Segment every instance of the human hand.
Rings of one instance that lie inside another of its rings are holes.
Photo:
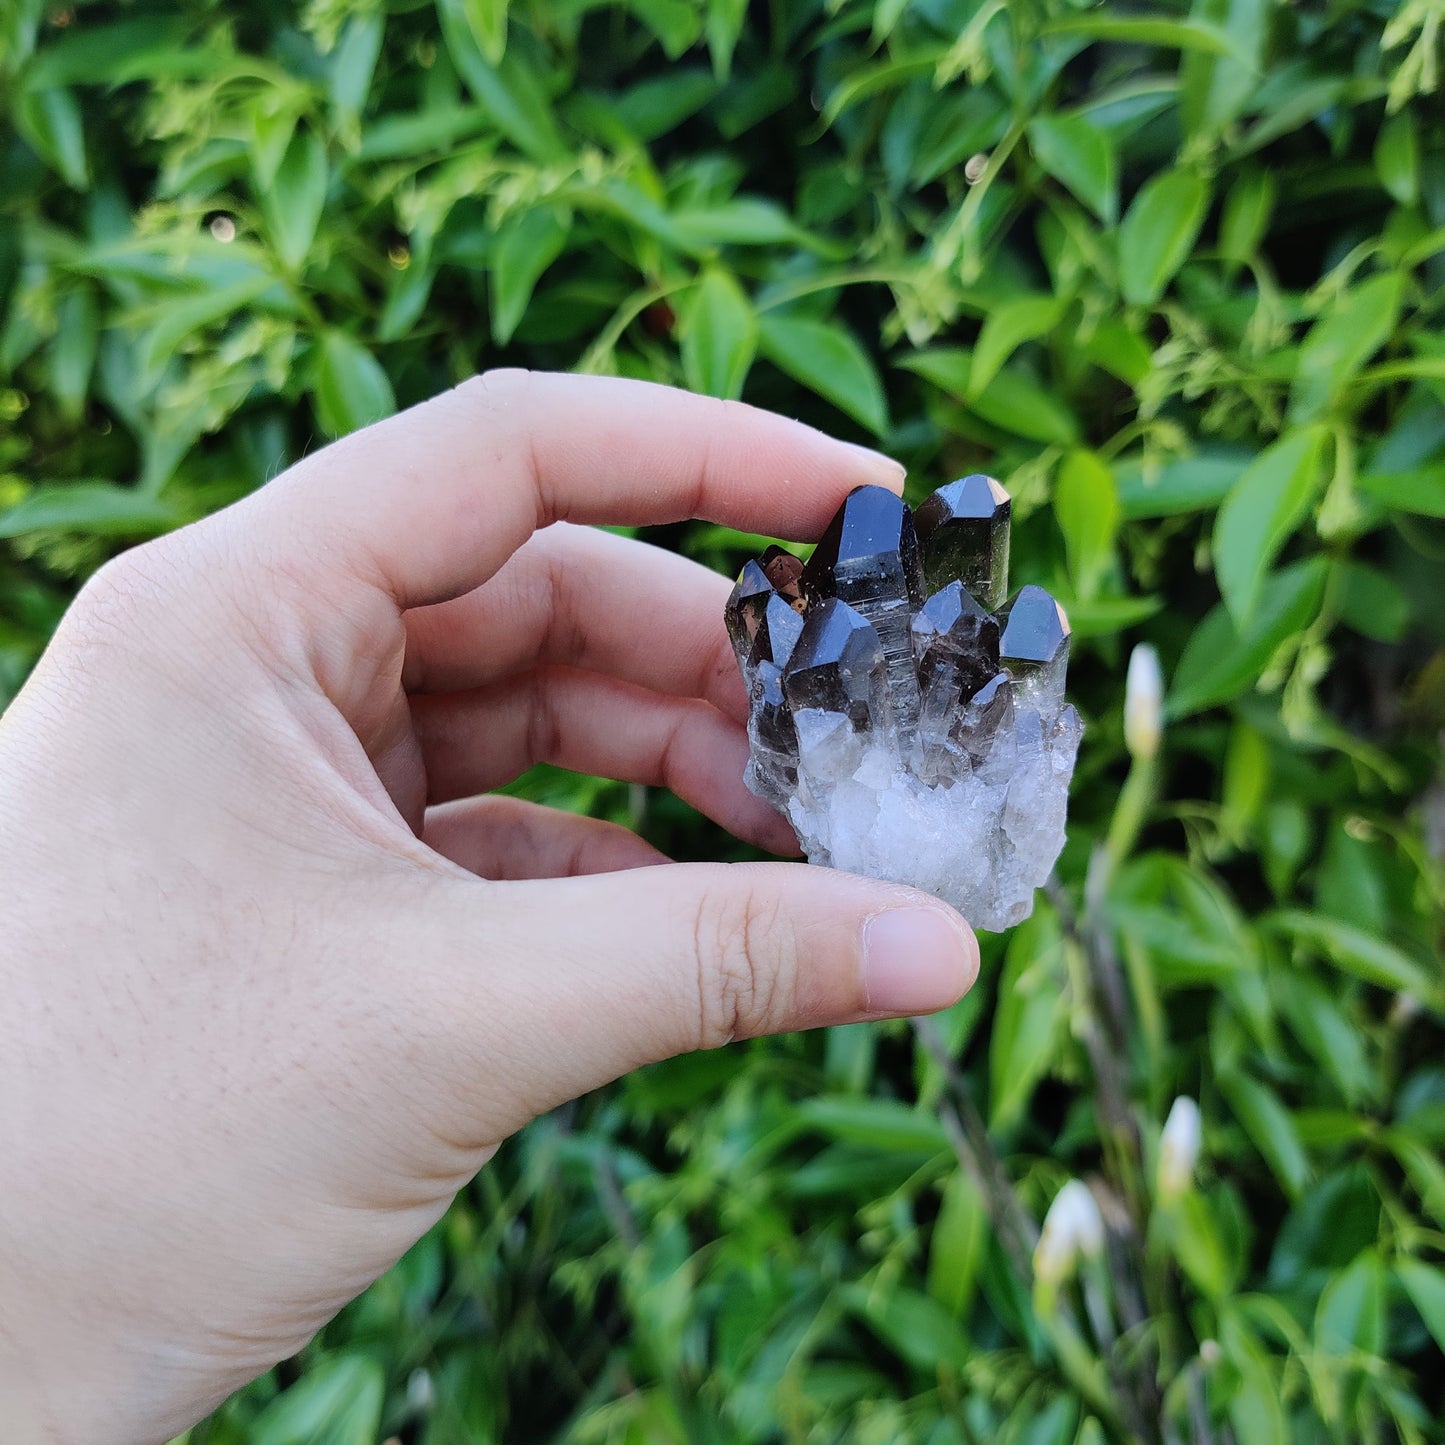
[[[156,1441],[177,1432],[305,1340],[418,1239],[504,1138],[539,1113],[647,1061],[760,1033],[934,1010],[957,999],[978,969],[973,935],[945,905],[905,888],[793,864],[677,865],[617,826],[484,795],[538,761],[670,788],[743,838],[793,853],[787,825],[742,788],[746,701],[720,620],[728,582],[684,559],[572,523],[662,523],[695,515],[788,537],[815,536],[853,485],[902,483],[892,463],[776,416],[640,383],[507,372],[492,374],[319,452],[234,508],[120,556],[87,584],[0,730],[0,1409],[13,1411],[5,1440]]]

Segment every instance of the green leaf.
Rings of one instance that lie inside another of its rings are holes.
[[[1273,981],[1273,988],[1290,1028],[1326,1076],[1334,1082],[1345,1102],[1353,1106],[1376,1095],[1377,1083],[1357,1022],[1347,1015],[1340,996],[1304,973],[1284,973]]]
[[[106,24],[89,23],[74,26],[48,38],[43,50],[35,56],[24,72],[24,87],[35,91],[59,86],[80,85],[114,85],[117,69],[126,62],[159,48],[182,44],[190,26],[178,16],[144,16]]]
[[[726,244],[753,245],[801,244],[814,249],[828,250],[796,225],[784,210],[774,203],[758,197],[739,196],[722,205],[676,208],[668,216],[671,229],[684,245],[702,253]]]
[[[730,77],[733,55],[747,17],[748,0],[707,0],[706,9],[705,33],[716,76],[722,82]]]
[[[1221,1074],[1218,1080],[1220,1089],[1231,1109],[1291,1200],[1298,1199],[1310,1177],[1310,1166],[1291,1116],[1274,1093],[1258,1081],[1239,1071]]]
[[[1196,0],[1193,19],[1219,30],[1231,48],[1230,55],[1221,55],[1200,47],[1185,52],[1180,63],[1180,112],[1186,134],[1191,138],[1215,136],[1244,110],[1258,89],[1261,53],[1267,38],[1272,0]]]
[[[1078,593],[1082,598],[1092,598],[1112,560],[1119,510],[1114,481],[1109,468],[1096,452],[1075,449],[1067,454],[1060,467],[1054,495],[1055,511],[1068,553],[1070,573]]]
[[[500,65],[506,50],[509,0],[459,0],[469,30],[485,60],[492,66]]]
[[[1380,1139],[1395,1155],[1419,1197],[1423,1209],[1438,1227],[1445,1228],[1445,1166],[1437,1156],[1436,1150],[1428,1147],[1404,1127],[1381,1132]]]
[[[700,67],[673,67],[665,74],[648,78],[631,87],[615,104],[616,112],[631,133],[641,140],[650,141],[671,131],[699,110],[718,94],[718,81],[711,71]]]
[[[1045,335],[1055,327],[1064,309],[1062,300],[1052,296],[1025,296],[1002,303],[987,314],[974,349],[969,380],[970,391],[975,395],[985,389],[1021,344]]]
[[[1264,922],[1267,927],[1310,947],[1339,969],[1380,987],[1409,993],[1420,1002],[1428,1004],[1439,997],[1438,985],[1415,960],[1388,942],[1352,925],[1318,914],[1284,910],[1267,915]]]
[[[1291,417],[1305,422],[1321,415],[1342,392],[1393,333],[1403,292],[1403,278],[1397,273],[1386,273],[1369,279],[1331,303],[1326,313],[1316,322],[1300,346],[1291,402]]]
[[[1154,519],[1210,510],[1219,506],[1254,454],[1241,450],[1208,448],[1188,456],[1156,463],[1134,455],[1115,464],[1114,472],[1122,515],[1127,520]]]
[[[328,80],[332,100],[338,112],[353,119],[359,116],[364,107],[372,82],[384,35],[384,16],[379,13],[357,13],[348,20],[329,59]]]
[[[570,218],[545,204],[509,218],[495,232],[489,277],[491,301],[491,327],[494,340],[501,346],[510,340],[525,312],[538,280],[562,251],[570,233]]]
[[[478,106],[455,105],[436,110],[428,109],[415,114],[399,114],[382,117],[364,128],[357,156],[360,161],[390,160],[447,148],[486,130],[491,124],[490,113]]]
[[[381,1365],[358,1353],[328,1358],[312,1366],[298,1382],[278,1396],[263,1410],[247,1434],[252,1445],[374,1445],[379,1437],[386,1382]]]
[[[1133,304],[1153,304],[1159,300],[1168,284],[1189,255],[1203,222],[1209,200],[1208,184],[1192,172],[1175,170],[1159,174],[1147,180],[1132,202],[1120,226],[1117,245],[1120,286],[1125,300]]]
[[[1239,1379],[1228,1401],[1229,1420],[1236,1440],[1254,1445],[1294,1445],[1295,1439],[1281,1403],[1283,1393],[1280,1380],[1269,1371],[1267,1354],[1252,1335],[1240,1324],[1236,1311],[1222,1317],[1220,1335],[1225,1358],[1237,1374]]]
[[[1420,154],[1419,140],[1414,116],[1408,109],[1386,119],[1380,130],[1374,152],[1374,167],[1382,186],[1391,197],[1402,206],[1414,206],[1419,198],[1419,176]]]
[[[376,326],[376,339],[381,342],[393,341],[408,335],[427,305],[436,273],[429,247],[419,246],[412,252],[409,266],[392,274],[387,292],[386,301]]]
[[[1016,1434],[1011,1431],[1011,1437],[1019,1445],[1075,1445],[1075,1430],[1078,1423],[1079,1404],[1072,1394],[1062,1393],[1057,1395],[1041,1410],[1026,1421]]]
[[[957,1319],[965,1319],[973,1297],[984,1248],[989,1235],[989,1219],[986,1202],[970,1176],[960,1169],[950,1176],[943,1187],[941,1204],[932,1232],[927,1271],[928,1293]]]
[[[73,94],[64,86],[51,86],[46,89],[22,89],[12,112],[16,127],[38,154],[75,190],[86,190],[90,180],[80,108]]]
[[[276,92],[268,90],[258,94],[248,112],[250,134],[248,146],[255,192],[263,197],[275,184],[277,172],[296,133],[299,120],[299,95],[278,96]]]
[[[1262,168],[1255,168],[1244,171],[1231,187],[1224,201],[1220,224],[1219,251],[1227,259],[1241,264],[1252,258],[1268,230],[1273,211],[1276,194],[1276,185],[1272,173]]]
[[[795,1114],[800,1123],[842,1142],[860,1144],[873,1149],[914,1153],[946,1153],[949,1149],[948,1137],[936,1116],[892,1100],[872,1098],[846,1098],[823,1096],[802,1101],[796,1107]]]
[[[1381,570],[1359,562],[1349,561],[1337,564],[1336,570],[1340,585],[1339,603],[1341,619],[1348,625],[1364,635],[1383,642],[1394,643],[1401,640],[1410,621],[1411,613],[1409,598],[1396,580]]]
[[[159,374],[184,341],[205,327],[248,313],[263,295],[274,290],[276,298],[289,308],[289,301],[281,285],[270,275],[261,272],[229,284],[206,289],[197,294],[167,299],[158,309],[157,320],[143,331],[136,353],[140,370],[147,375]]]
[[[1399,1260],[1394,1267],[1397,1279],[1420,1315],[1439,1349],[1445,1352],[1445,1270],[1414,1260]]]
[[[1385,1335],[1385,1272],[1373,1251],[1365,1251],[1325,1287],[1317,1306],[1314,1327],[1314,1347],[1321,1355],[1379,1354]]]
[[[990,1129],[1010,1127],[1022,1114],[1036,1086],[1053,1061],[1055,1045],[1064,1016],[1064,945],[1057,918],[1051,909],[1039,903],[1031,917],[1017,927],[1010,939],[998,991],[999,1003],[989,1048],[990,1100]]]
[[[1207,1198],[1197,1190],[1191,1190],[1178,1200],[1171,1212],[1162,1216],[1166,1222],[1164,1227],[1171,1249],[1184,1272],[1198,1289],[1209,1298],[1218,1299],[1228,1294],[1234,1284],[1232,1263],[1221,1236],[1214,1213]]]
[[[1125,322],[1104,320],[1094,327],[1082,347],[1082,355],[1091,363],[1136,389],[1152,370],[1153,353],[1145,337]]]
[[[1027,135],[1034,157],[1046,172],[1062,184],[1087,206],[1107,225],[1112,225],[1117,215],[1118,162],[1113,139],[1109,134],[1081,116],[1043,116],[1029,123]]]
[[[1102,15],[1078,15],[1050,21],[1042,27],[1042,33],[1048,35],[1084,35],[1091,39],[1182,50],[1199,50],[1222,56],[1230,56],[1236,53],[1229,37],[1215,27],[1192,21],[1181,21],[1143,17],[1113,17]]]
[[[1082,598],[1076,597],[1066,598],[1062,597],[1074,639],[1112,636],[1153,617],[1164,607],[1160,596]]]
[[[16,504],[0,510],[0,539],[8,539],[43,530],[71,531],[97,536],[145,536],[166,532],[184,521],[169,504],[127,488],[103,481],[80,481],[37,487]]]
[[[1213,609],[1191,635],[1174,673],[1165,713],[1176,720],[1236,695],[1261,675],[1282,643],[1301,632],[1317,614],[1327,571],[1325,560],[1317,556],[1280,571],[1265,581],[1248,625],[1237,629],[1223,603]]]
[[[361,428],[391,414],[395,409],[395,399],[387,374],[370,352],[346,332],[332,329],[324,333],[317,348],[312,385],[321,426],[330,435],[339,436]]]
[[[878,437],[888,428],[887,406],[882,384],[870,356],[840,323],[782,316],[775,312],[764,312],[759,319],[758,345],[762,354],[783,372],[817,392]]]
[[[1212,539],[1216,575],[1224,601],[1240,630],[1248,626],[1268,570],[1283,545],[1307,513],[1324,480],[1321,463],[1327,434],[1317,426],[1290,432],[1261,453],[1236,481],[1219,511]]]
[[[546,163],[566,159],[569,152],[557,126],[552,107],[538,77],[513,46],[496,66],[487,59],[472,33],[465,0],[435,0],[446,48],[459,74],[480,105],[491,115],[494,124],[517,148],[533,159]]]
[[[655,34],[668,60],[676,60],[699,40],[703,28],[703,18],[700,7],[689,0],[627,0],[627,7]]]
[[[95,298],[90,285],[83,283],[66,292],[57,307],[57,330],[50,349],[49,364],[50,386],[64,416],[74,425],[83,415],[99,340],[99,316]]]
[[[1059,396],[1016,367],[1001,371],[977,395],[971,389],[971,358],[967,351],[943,348],[903,357],[897,364],[921,375],[964,404],[989,424],[1031,440],[1066,446],[1076,443],[1080,434],[1080,423]]]
[[[324,144],[310,129],[303,126],[296,129],[289,142],[272,184],[262,189],[261,204],[273,248],[287,274],[298,275],[304,269],[317,229],[326,195],[329,176]]]
[[[751,303],[730,273],[716,268],[708,270],[687,298],[682,317],[681,351],[684,376],[689,387],[696,392],[727,398],[739,397],[757,348],[758,321]]]
[[[1432,517],[1445,518],[1445,463],[1405,472],[1363,474],[1356,479],[1357,488],[1396,510]]]
[[[923,377],[941,390],[960,400],[968,397],[972,362],[971,353],[959,348],[938,348],[911,354],[900,359],[898,365]]]
[[[915,76],[931,74],[947,53],[947,46],[933,45],[914,52],[901,52],[874,66],[860,66],[835,87],[828,97],[821,111],[820,125],[826,129],[855,104],[874,95],[899,88]]]
[[[840,1303],[874,1331],[883,1342],[911,1366],[930,1375],[942,1369],[960,1373],[967,1369],[972,1354],[957,1322],[935,1299],[900,1284],[870,1288],[850,1283],[837,1292]]]

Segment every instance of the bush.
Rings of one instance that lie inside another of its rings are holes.
[[[1445,189],[1436,0],[1338,0],[1328,7],[1220,0],[1141,11],[1052,0],[516,0],[226,5],[93,3],[57,11],[14,0],[0,14],[0,195],[0,685],[13,692],[79,580],[114,549],[222,506],[317,444],[494,364],[620,372],[747,398],[883,447],[908,462],[916,496],[963,470],[993,471],[1015,494],[1015,576],[1059,593],[1075,624],[1074,692],[1089,724],[1057,886],[1011,937],[986,938],[979,986],[941,1019],[747,1044],[649,1069],[534,1125],[479,1177],[437,1229],[303,1353],[191,1432],[191,1442],[753,1441],[1427,1440],[1440,1417],[1445,1319],[1445,1068],[1441,1064],[1445,681]],[[541,769],[516,785],[531,796],[632,821],[679,857],[747,855],[675,800]],[[1163,750],[1128,758],[1122,728],[1125,661],[1135,641],[1156,645],[1168,678]],[[1088,1180],[1108,1228],[1100,1258],[1056,1259],[1062,1205],[1034,1269],[1037,1222],[1070,1177]],[[1160,1129],[1176,1095],[1199,1100],[1204,1138],[1192,1182],[1160,1158]],[[702,523],[651,535],[730,571],[758,540]]]

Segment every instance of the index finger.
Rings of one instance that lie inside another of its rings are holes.
[[[881,454],[831,438],[814,428],[738,402],[722,401],[651,383],[615,378],[508,370],[482,374],[443,395],[333,444],[283,475],[251,499],[256,508],[282,513],[281,536],[303,540],[309,552],[382,586],[403,609],[447,600],[480,585],[536,530],[555,521],[647,525],[697,517],[783,537],[816,538],[846,493],[867,482],[902,491],[904,469]]]

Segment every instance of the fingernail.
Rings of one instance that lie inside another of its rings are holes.
[[[888,485],[901,488],[906,475],[906,469],[896,460],[874,449],[856,443],[846,442],[842,444],[857,456],[872,472],[880,474],[880,479],[886,479]]]
[[[901,1016],[928,1013],[950,1006],[970,988],[978,972],[978,952],[975,937],[938,907],[899,908],[875,915],[864,926],[863,986],[866,1004],[870,1014]]]

